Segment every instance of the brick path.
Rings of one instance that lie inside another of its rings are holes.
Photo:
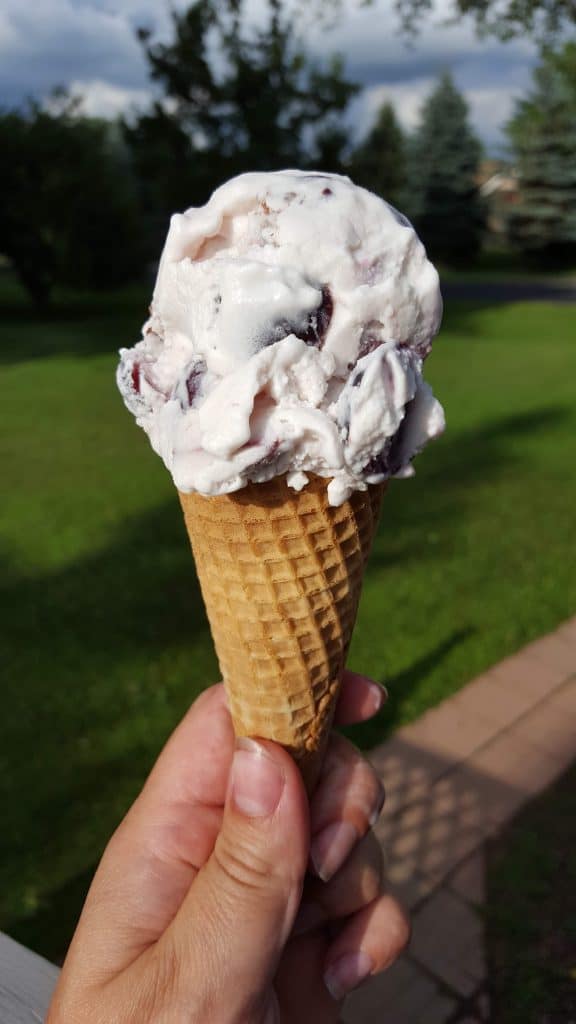
[[[490,1020],[482,921],[478,910],[484,899],[484,844],[528,801],[561,776],[576,755],[576,617],[551,634],[538,640],[467,685],[462,691],[399,732],[371,754],[388,792],[386,808],[377,830],[386,852],[389,880],[412,912],[413,937],[409,952],[392,969],[349,997],[342,1017],[346,1024],[467,1024]]]

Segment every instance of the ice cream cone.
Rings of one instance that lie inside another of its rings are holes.
[[[314,476],[300,493],[288,487],[284,476],[265,483],[249,484],[237,493],[207,498],[195,493],[179,493],[205,604],[237,734],[269,738],[284,745],[298,762],[309,793],[315,786],[333,717],[341,678],[356,617],[365,566],[376,529],[385,483],[356,492],[340,507],[331,507],[326,496],[327,480]]]

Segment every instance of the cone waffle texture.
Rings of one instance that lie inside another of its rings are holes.
[[[333,717],[341,677],[355,621],[365,567],[378,519],[384,485],[371,487],[367,492],[356,492],[341,507],[331,507],[326,498],[327,481],[314,476],[302,492],[293,491],[282,476],[267,483],[249,485],[233,494],[207,498],[197,494],[179,494],[213,637],[237,735],[261,736],[283,744],[298,761],[309,791],[313,790]]]

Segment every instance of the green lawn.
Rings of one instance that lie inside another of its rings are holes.
[[[576,765],[553,788],[524,810],[499,838],[488,847],[486,921],[493,1024],[568,1024],[576,1019],[576,818],[574,813]]]
[[[117,346],[134,343],[145,311],[145,294],[132,293],[109,302],[75,301],[43,321],[13,302],[1,320],[0,339],[4,380],[0,435],[4,483],[0,525],[4,570],[2,578],[3,715],[0,724],[0,927],[52,957],[63,951],[88,878],[109,834],[137,790],[159,747],[198,691],[218,675],[176,497],[169,476],[122,405],[113,382]],[[544,305],[487,307],[454,304],[429,364],[428,375],[446,406],[450,431],[418,460],[416,479],[391,486],[367,579],[350,663],[388,683],[392,701],[378,722],[358,734],[366,746],[458,688],[472,676],[576,611],[576,577],[573,570],[576,443],[576,369],[575,308]]]

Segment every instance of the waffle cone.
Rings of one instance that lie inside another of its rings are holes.
[[[358,608],[364,570],[378,520],[384,485],[372,486],[365,492],[356,492],[339,508],[328,505],[326,480],[315,476],[301,493],[293,491],[282,476],[266,483],[252,484],[233,494],[207,498],[197,494],[179,494],[236,733],[275,740],[285,746],[297,761],[309,792],[314,789],[332,722],[342,674]]]

